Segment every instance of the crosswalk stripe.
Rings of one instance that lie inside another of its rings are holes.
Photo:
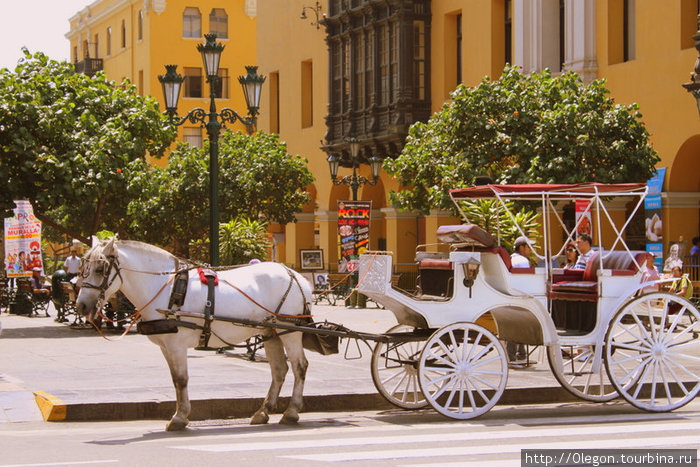
[[[232,452],[292,449],[357,446],[435,442],[452,442],[482,440],[515,439],[562,436],[562,428],[554,428],[490,431],[473,431],[445,432],[426,434],[413,434],[393,436],[350,437],[321,439],[307,437],[303,439],[284,441],[275,441],[230,443],[181,446],[174,446],[175,448],[211,452]],[[657,423],[620,426],[616,425],[602,426],[583,426],[572,429],[567,433],[573,436],[642,433],[663,430],[667,433],[680,432],[700,432],[700,422],[684,422],[682,423]],[[700,441],[700,436],[695,439]]]
[[[398,449],[375,451],[364,451],[336,452],[316,454],[285,455],[280,457],[284,458],[311,461],[331,462],[377,460],[414,458],[429,457],[429,458],[468,455],[519,454],[522,449],[572,449],[572,441],[551,441],[553,442],[506,445],[499,444],[496,451],[493,446],[482,446],[444,447],[417,449]],[[634,438],[625,440],[625,448],[669,448],[684,447],[695,449],[700,441],[700,436],[687,436],[683,437],[667,437]],[[596,439],[587,441],[576,440],[574,449],[620,449],[621,439]]]

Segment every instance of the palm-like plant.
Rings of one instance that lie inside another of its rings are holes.
[[[465,216],[467,221],[478,226],[500,238],[500,244],[511,251],[516,238],[524,234],[532,240],[539,238],[541,225],[538,220],[539,214],[524,207],[517,209],[512,201],[506,201],[504,207],[499,200],[485,199],[481,200],[465,201],[460,203],[460,207]],[[512,214],[512,219],[508,212]],[[517,226],[521,229],[521,233]]]

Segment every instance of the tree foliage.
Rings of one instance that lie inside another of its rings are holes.
[[[295,220],[294,216],[311,199],[306,189],[314,180],[306,165],[306,160],[298,156],[288,154],[284,143],[280,142],[277,135],[260,132],[251,136],[238,132],[227,131],[221,135],[219,142],[219,211],[221,222],[226,223],[237,218],[245,218],[257,221],[287,223]],[[188,255],[190,242],[194,240],[204,241],[208,234],[209,224],[209,163],[208,146],[200,150],[182,142],[169,156],[168,165],[163,168],[143,165],[130,174],[129,190],[131,199],[128,209],[133,234],[148,242],[162,244],[172,244],[179,254]]]
[[[125,173],[135,161],[140,161],[146,153],[161,154],[175,138],[174,130],[161,114],[155,99],[138,95],[134,87],[127,82],[117,85],[100,73],[91,78],[75,72],[72,64],[51,60],[42,53],[31,54],[24,49],[24,58],[14,71],[0,69],[0,179],[8,181],[0,195],[0,208],[5,216],[11,214],[15,199],[29,199],[38,218],[72,236],[84,240],[91,234],[106,227],[119,231],[123,229],[126,204],[126,186]]]
[[[499,80],[484,79],[477,87],[460,86],[451,94],[452,99],[425,123],[416,123],[411,128],[402,154],[396,160],[386,160],[384,168],[407,188],[389,195],[396,206],[426,213],[432,209],[454,209],[448,197],[448,189],[473,185],[476,176],[487,175],[498,183],[519,183],[638,182],[647,181],[655,172],[655,165],[660,159],[652,147],[637,105],[617,105],[611,97],[603,79],[586,86],[575,72],[567,72],[555,78],[548,70],[527,75],[522,74],[517,67],[506,66]]]

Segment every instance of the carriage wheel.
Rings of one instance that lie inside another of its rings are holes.
[[[596,354],[597,344],[590,345],[563,345],[558,348],[554,346],[547,346],[548,361],[553,374],[562,387],[575,396],[584,400],[595,402],[605,402],[615,399],[619,395],[612,385],[608,377],[603,360],[603,351],[598,356],[596,360]],[[558,369],[556,357],[558,351],[561,355],[563,366]]]
[[[673,410],[690,402],[700,392],[700,313],[684,298],[666,293],[652,293],[633,300],[622,308],[613,319],[606,334],[606,367],[612,383],[621,395],[631,404],[641,409],[654,412],[663,412]]]
[[[483,327],[470,323],[455,323],[439,329],[428,340],[420,356],[418,371],[420,385],[424,395],[433,408],[443,415],[457,419],[467,419],[479,416],[491,409],[498,401],[504,392],[507,380],[507,360],[505,351],[502,345],[494,335]]]
[[[392,404],[404,409],[419,409],[427,406],[428,402],[423,395],[418,382],[417,360],[422,348],[422,343],[415,341],[378,342],[372,354],[371,365],[372,379],[376,388],[383,397]],[[413,327],[405,325],[396,325],[387,331],[387,334],[412,331]]]

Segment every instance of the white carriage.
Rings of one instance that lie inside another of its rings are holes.
[[[453,190],[450,194],[458,209],[464,200],[497,199],[507,211],[506,201],[537,203],[543,226],[539,267],[512,269],[509,254],[500,244],[498,237],[471,224],[441,226],[437,237],[449,246],[449,254],[421,252],[418,258],[421,285],[414,295],[392,286],[392,254],[385,252],[371,252],[360,257],[358,290],[394,313],[399,325],[389,330],[375,348],[372,359],[372,377],[381,395],[397,406],[409,409],[430,406],[445,416],[460,419],[474,418],[492,409],[507,387],[508,363],[502,341],[545,347],[552,372],[564,388],[582,399],[602,402],[621,396],[639,409],[658,412],[673,410],[690,402],[700,390],[700,313],[687,299],[663,291],[643,295],[641,279],[646,252],[629,250],[623,238],[633,214],[642,208],[647,188],[640,184],[584,184],[568,185],[489,185]],[[556,205],[582,199],[590,201],[589,209],[593,217],[595,251],[584,269],[563,269],[552,266],[578,228],[566,229]],[[617,199],[633,207],[631,215],[616,223],[620,215],[607,207]],[[567,239],[555,250],[553,236],[561,231]],[[611,240],[608,245],[601,245],[604,238]]]

